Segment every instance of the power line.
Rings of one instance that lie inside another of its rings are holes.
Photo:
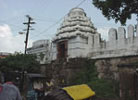
[[[37,21],[45,23],[50,22],[55,22],[56,24],[57,19],[48,18],[46,19],[40,19],[36,18],[38,19],[35,18],[36,21],[37,19]]]
[[[78,7],[83,4],[86,0],[84,0],[80,2],[76,7]]]
[[[44,33],[45,32],[46,32],[50,29],[54,27],[56,25],[63,19],[64,19],[64,17],[68,14],[65,14],[65,15],[58,20],[58,21],[51,25],[43,31],[38,34],[33,36],[32,38],[31,36],[31,39],[39,35]],[[76,8],[83,4],[86,0],[81,1],[77,6],[74,7]]]
[[[43,31],[36,35],[35,35],[32,37],[31,36],[31,40],[32,38],[37,36],[44,33],[45,32],[46,32],[50,29],[52,28],[60,22],[64,17],[63,17],[58,20],[58,21],[51,25]]]

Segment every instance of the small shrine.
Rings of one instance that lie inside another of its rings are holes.
[[[100,33],[97,33],[96,29],[91,21],[91,19],[86,16],[86,14],[82,8],[74,8],[70,10],[70,11],[64,19],[64,20],[61,25],[59,29],[57,29],[57,31],[56,35],[53,39],[53,49],[52,54],[53,54],[52,60],[63,58],[68,58],[87,57],[92,48],[92,44],[94,41],[94,35]]]

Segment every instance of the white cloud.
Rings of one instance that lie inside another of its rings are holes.
[[[108,40],[108,32],[110,28],[111,27],[99,27],[101,28],[97,28],[98,33],[100,33],[102,38],[105,40]]]
[[[24,44],[25,36],[21,35],[14,36],[11,31],[10,27],[7,25],[1,25],[0,28],[0,52],[9,52],[14,53],[15,51],[20,52],[24,52]]]

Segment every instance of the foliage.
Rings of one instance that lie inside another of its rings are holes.
[[[40,68],[39,67],[39,62],[36,61],[36,56],[35,55],[27,54],[27,55],[16,53],[16,54],[8,56],[8,57],[0,59],[0,70],[5,72],[12,71],[16,71],[16,70],[20,71],[24,70],[28,72],[38,72]]]
[[[125,25],[127,19],[131,19],[131,15],[134,14],[138,14],[138,5],[137,7],[138,3],[138,0],[93,0],[93,4],[96,5],[94,6],[101,10],[104,16],[109,20],[111,19],[111,18],[115,20],[115,22],[116,22],[120,21],[122,25]]]
[[[74,83],[72,84],[87,84],[95,91],[97,96],[100,97],[109,98],[113,98],[118,97],[118,92],[119,94],[118,89],[118,83],[112,80],[99,79],[97,76],[98,74],[96,70],[96,68],[94,64],[95,64],[95,61],[87,60],[85,68],[83,71],[83,72],[78,73],[74,80],[73,79]]]

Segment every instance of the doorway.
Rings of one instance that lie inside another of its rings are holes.
[[[66,59],[67,55],[67,41],[61,41],[63,42],[59,42],[57,46],[57,52],[58,50],[57,57],[59,59]]]

